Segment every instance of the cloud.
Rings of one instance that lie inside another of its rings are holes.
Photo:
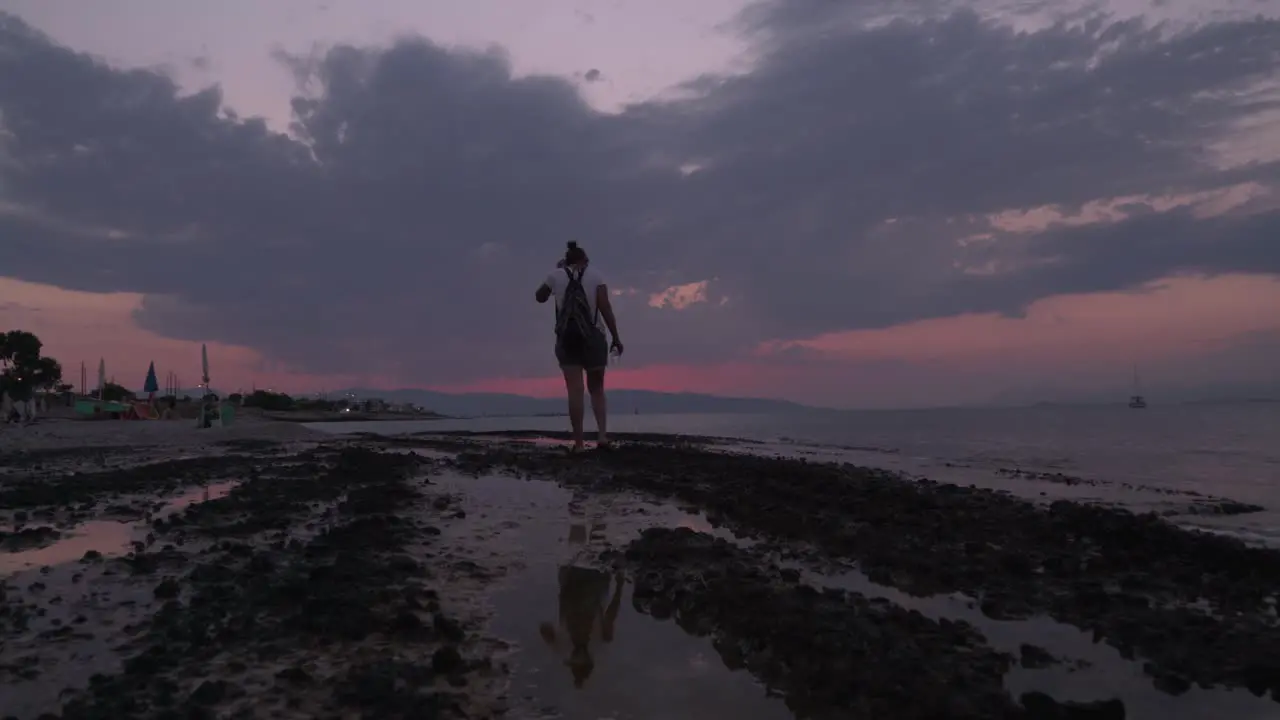
[[[797,350],[818,358],[852,360],[906,360],[986,366],[999,359],[1046,369],[1085,368],[1092,361],[1102,360],[1113,369],[1139,360],[1148,365],[1177,355],[1180,350],[1242,344],[1245,338],[1259,338],[1256,350],[1265,349],[1265,343],[1280,325],[1280,279],[1272,275],[1224,275],[1213,279],[1181,277],[1150,284],[1129,292],[1103,292],[1049,297],[1032,302],[1023,317],[1013,318],[990,314],[975,314],[917,321],[883,329],[840,332],[788,343],[764,343],[757,354],[762,357]]]
[[[743,19],[756,43],[756,64],[744,75],[698,78],[672,99],[638,104],[617,115],[593,110],[570,79],[515,76],[502,50],[451,50],[413,37],[386,47],[336,47],[314,57],[277,56],[299,82],[288,135],[225,107],[217,87],[184,96],[172,80],[153,71],[117,69],[54,43],[16,18],[0,15],[0,249],[8,276],[82,291],[139,293],[138,324],[163,336],[253,348],[271,361],[317,373],[378,373],[405,383],[439,384],[543,374],[550,365],[550,317],[529,298],[569,238],[579,238],[620,294],[615,302],[633,363],[721,362],[750,352],[761,343],[976,313],[1017,315],[1041,298],[1128,289],[1177,273],[1280,272],[1280,208],[1255,202],[1213,213],[1146,201],[1251,186],[1263,197],[1280,185],[1280,164],[1224,165],[1204,150],[1280,107],[1264,85],[1279,68],[1280,20],[1221,21],[1177,31],[1098,17],[1023,31],[941,5],[913,19],[830,16],[834,3],[805,1],[760,4]],[[693,303],[676,313],[648,306],[650,297],[713,277],[716,301]],[[1106,207],[1106,222],[1052,222],[1029,233],[1007,223],[1048,206],[1062,219]]]
[[[695,304],[707,302],[707,289],[709,281],[704,280],[668,287],[660,292],[651,294],[648,303],[651,308],[681,310]]]

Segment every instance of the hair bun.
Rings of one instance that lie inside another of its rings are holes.
[[[578,245],[576,241],[568,241],[567,244],[568,249],[573,250],[578,248]]]

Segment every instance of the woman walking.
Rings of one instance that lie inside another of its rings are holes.
[[[610,351],[621,356],[623,349],[607,286],[601,275],[589,267],[588,255],[576,242],[570,241],[564,257],[535,293],[536,302],[543,303],[554,296],[556,303],[556,332],[555,353],[565,380],[573,438],[573,452],[581,452],[584,448],[584,373],[586,394],[590,395],[598,433],[598,447],[606,450],[609,446],[607,431],[607,403],[603,385]],[[605,339],[605,328],[612,340]]]

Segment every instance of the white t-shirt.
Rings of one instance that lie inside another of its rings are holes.
[[[597,312],[597,293],[599,287],[606,284],[601,274],[588,266],[583,275],[581,282],[586,293],[593,317],[595,317],[597,326],[602,330],[606,329],[603,319]],[[557,310],[561,307],[569,283],[569,279],[564,268],[556,268],[547,277],[544,282],[552,291]],[[576,275],[576,270],[570,270]]]

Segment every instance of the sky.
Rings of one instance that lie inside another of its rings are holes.
[[[519,392],[549,397],[563,391],[552,349],[552,310],[532,298],[570,239],[582,243],[612,292],[626,354],[610,371],[610,386],[782,398],[835,407],[915,407],[1128,392],[1135,366],[1147,387],[1280,386],[1280,0],[975,0],[704,0],[384,1],[0,0],[0,328],[36,331],[73,381],[102,358],[118,383],[140,387],[149,361],[193,386],[207,342],[215,387],[317,392],[352,386]]]

